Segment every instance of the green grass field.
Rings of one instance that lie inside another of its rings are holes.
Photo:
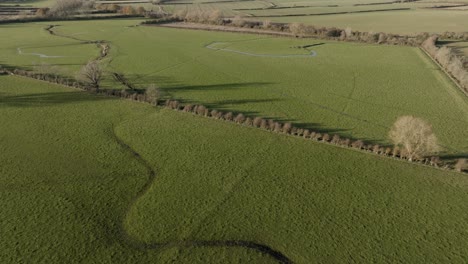
[[[136,86],[145,89],[151,82],[159,85],[167,95],[185,102],[201,103],[215,109],[228,110],[293,122],[299,126],[382,144],[388,144],[387,134],[391,125],[398,116],[410,114],[429,120],[447,153],[466,153],[468,149],[466,141],[468,134],[468,101],[429,58],[417,48],[345,43],[305,39],[295,39],[213,32],[182,30],[153,27],[128,27],[137,24],[138,20],[100,21],[97,27],[93,21],[63,22],[55,29],[57,33],[87,40],[108,40],[111,45],[110,56],[105,62],[107,72],[123,72]],[[75,71],[89,58],[97,56],[99,49],[93,44],[80,44],[75,40],[49,35],[42,29],[46,24],[18,25],[22,33],[13,38],[0,40],[6,64],[28,67],[35,64],[46,63]],[[19,43],[28,43],[26,51],[60,55],[62,48],[70,57],[60,58],[41,58],[31,55],[18,54]],[[267,56],[258,57],[220,50],[209,49],[205,47],[214,42],[223,42],[220,47],[234,51]],[[286,58],[273,57],[279,55],[306,55],[313,51],[317,53],[316,57]],[[104,82],[107,87],[122,87],[109,78]],[[291,47],[308,44],[319,44],[305,50]],[[14,32],[15,26],[0,27],[4,32]],[[49,46],[42,44],[48,42],[58,44]]]
[[[354,30],[380,32],[400,34],[411,34],[423,32],[441,33],[446,31],[463,32],[467,30],[466,13],[466,7],[456,7],[444,9],[432,8],[437,6],[460,5],[466,4],[467,0],[454,3],[442,1],[430,1],[390,4],[386,1],[364,0],[347,0],[319,1],[315,0],[303,1],[273,1],[244,1],[222,3],[222,1],[205,3],[193,0],[193,4],[181,5],[170,5],[170,1],[164,5],[164,9],[170,12],[181,10],[197,11],[204,10],[220,10],[227,16],[234,16],[238,15],[253,20],[270,20],[276,22],[302,22],[310,25],[345,28],[349,27]],[[340,12],[357,12],[377,10],[388,10],[398,8],[405,8],[409,10],[344,14],[329,14]],[[295,16],[300,14],[305,14],[313,16]],[[261,8],[265,10],[248,10]]]
[[[16,77],[0,76],[0,137],[1,147],[0,164],[1,198],[4,202],[0,216],[2,229],[0,259],[2,263],[35,262],[61,262],[138,263],[151,261],[161,263],[275,263],[270,257],[243,248],[203,247],[141,249],[124,242],[122,235],[126,233],[144,243],[190,240],[248,240],[267,245],[282,252],[295,263],[328,262],[390,262],[396,260],[406,262],[463,262],[467,252],[466,218],[468,210],[467,178],[461,175],[295,138],[167,110],[160,110],[148,105],[86,94],[69,89]],[[148,179],[147,170],[130,151],[119,144],[119,140],[129,145],[157,174],[146,193],[137,194]]]

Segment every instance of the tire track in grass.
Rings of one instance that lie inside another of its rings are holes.
[[[133,157],[136,161],[146,169],[147,179],[143,186],[142,186],[131,200],[125,212],[125,216],[120,223],[119,229],[121,241],[124,244],[133,248],[141,250],[159,249],[180,248],[200,247],[213,248],[242,248],[252,250],[268,256],[274,259],[279,263],[291,264],[294,262],[281,252],[270,247],[270,246],[252,241],[242,240],[186,240],[162,242],[147,243],[140,241],[128,234],[124,226],[124,221],[130,211],[139,199],[145,195],[157,179],[157,175],[154,169],[150,166],[149,162],[142,157],[139,153],[117,136],[115,132],[115,127],[113,126],[110,132],[111,136],[123,150]]]
[[[243,52],[242,51],[225,48],[217,48],[216,46],[220,44],[229,44],[226,42],[212,42],[205,46],[205,48],[206,48],[217,51],[221,51],[239,54],[248,56],[257,57],[278,58],[297,58],[312,57],[316,57],[318,52],[311,50],[309,54],[284,54],[280,55],[268,54],[259,54],[255,53]]]
[[[113,124],[109,134],[112,139],[126,152],[130,155],[141,165],[146,169],[147,179],[143,186],[142,186],[131,200],[125,212],[124,218],[119,223],[119,230],[121,243],[133,248],[141,250],[160,249],[179,248],[202,247],[213,248],[217,247],[222,248],[241,248],[253,250],[268,256],[276,260],[278,263],[289,264],[294,262],[281,252],[272,248],[269,246],[252,241],[242,240],[188,240],[148,243],[140,241],[128,234],[124,226],[124,222],[129,212],[140,198],[144,196],[155,182],[157,178],[157,175],[155,171],[143,157],[120,138],[119,138],[115,132],[115,127]],[[54,25],[50,25],[46,29],[51,35],[68,38],[83,42],[85,44],[108,44],[104,41],[92,41],[82,40],[77,38],[64,35],[58,35],[53,31]],[[102,54],[97,60],[103,59],[107,54]]]

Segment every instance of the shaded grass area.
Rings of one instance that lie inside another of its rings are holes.
[[[270,258],[239,248],[171,248],[164,250],[150,250],[131,248],[122,243],[119,228],[122,219],[130,235],[146,243],[192,240],[248,240],[266,244],[282,252],[296,263],[356,260],[365,262],[398,260],[412,262],[462,261],[466,253],[466,221],[460,221],[467,217],[467,178],[461,175],[295,138],[167,110],[158,110],[147,105],[92,96],[54,86],[15,77],[0,76],[0,120],[3,125],[0,135],[2,149],[0,173],[2,206],[1,225],[7,232],[1,243],[1,259],[7,262],[51,260],[62,261],[72,259],[78,262],[142,262],[213,263],[272,262]],[[114,140],[111,129],[147,162],[159,176],[127,213],[127,206],[147,180],[146,169]]]

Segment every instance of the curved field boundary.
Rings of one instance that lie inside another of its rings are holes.
[[[110,135],[118,144],[123,149],[129,153],[134,159],[146,169],[147,173],[147,180],[130,202],[126,210],[124,217],[120,223],[119,229],[121,241],[124,244],[130,247],[142,250],[149,249],[164,249],[177,247],[179,248],[186,247],[235,247],[253,250],[273,258],[279,263],[286,264],[291,264],[294,262],[279,251],[272,248],[267,245],[261,244],[253,241],[239,240],[187,240],[147,243],[139,241],[127,233],[127,231],[124,226],[124,221],[128,213],[134,205],[150,188],[156,179],[156,173],[147,161],[137,152],[116,135],[114,127],[111,128]],[[85,41],[69,36],[56,34],[53,29],[56,25],[49,25],[46,29],[51,35],[68,38],[80,41]],[[104,41],[86,41],[85,44],[89,44],[94,43],[99,44],[108,43]],[[104,58],[107,54],[107,49],[106,52],[100,56],[97,60]]]
[[[20,47],[18,47],[17,50],[18,54],[21,55],[30,55],[37,56],[41,58],[62,58],[67,56],[61,56],[49,55],[38,53],[26,53],[22,51]]]
[[[204,47],[206,48],[218,51],[222,51],[240,54],[249,56],[258,57],[280,58],[297,58],[312,57],[316,57],[318,52],[312,51],[311,50],[309,54],[294,54],[284,55],[264,54],[259,54],[244,52],[236,50],[223,48],[217,48],[214,46],[221,44],[228,44],[224,42],[213,42],[209,44]]]
[[[180,248],[185,247],[235,247],[248,249],[256,251],[273,258],[279,263],[288,264],[293,264],[292,260],[279,251],[272,248],[266,245],[251,241],[239,240],[187,240],[163,242],[147,243],[139,241],[128,234],[124,226],[124,221],[121,221],[119,229],[121,234],[122,242],[131,247],[143,250],[148,249],[164,249],[176,247]],[[126,216],[133,206],[150,188],[156,179],[156,172],[144,158],[121,139],[117,136],[113,127],[111,130],[111,136],[117,143],[146,169],[147,173],[147,180],[130,202],[126,211],[125,216]]]

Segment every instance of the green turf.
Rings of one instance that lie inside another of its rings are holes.
[[[298,126],[388,145],[387,134],[390,127],[398,116],[412,114],[430,121],[446,152],[466,152],[468,148],[466,143],[468,118],[468,101],[429,58],[417,48],[345,43],[305,39],[301,40],[288,38],[170,29],[154,27],[128,27],[137,24],[136,20],[109,21],[100,21],[98,26],[94,26],[94,21],[62,22],[56,30],[59,34],[71,35],[79,33],[82,39],[105,39],[111,42],[110,63],[106,65],[108,71],[124,72],[137,87],[144,88],[151,83],[156,83],[171,97],[187,102],[202,103],[217,109],[237,111],[296,123]],[[237,51],[258,54],[307,54],[312,50],[318,52],[316,57],[292,58],[255,57],[229,52],[212,50],[204,47],[213,42],[224,42],[223,47]],[[304,50],[291,47],[309,44],[321,44]],[[109,81],[104,84],[110,87],[122,87]],[[49,36],[60,41],[61,37]],[[12,56],[12,64],[17,60]]]
[[[282,252],[296,263],[327,262],[463,262],[467,253],[467,224],[468,200],[467,178],[462,175],[305,140],[167,110],[160,110],[148,105],[84,94],[70,89],[16,77],[0,76],[0,147],[0,198],[3,202],[0,217],[2,234],[0,259],[2,263],[39,262],[160,263],[273,263],[272,259],[249,250],[232,248],[176,248],[149,250],[133,248],[123,243],[119,227],[122,220],[129,234],[144,242],[176,241],[185,239],[218,240],[243,239],[265,244]],[[157,177],[150,187],[127,213],[128,207],[148,178],[147,171],[128,150],[117,144],[116,137],[129,145],[156,171]]]

